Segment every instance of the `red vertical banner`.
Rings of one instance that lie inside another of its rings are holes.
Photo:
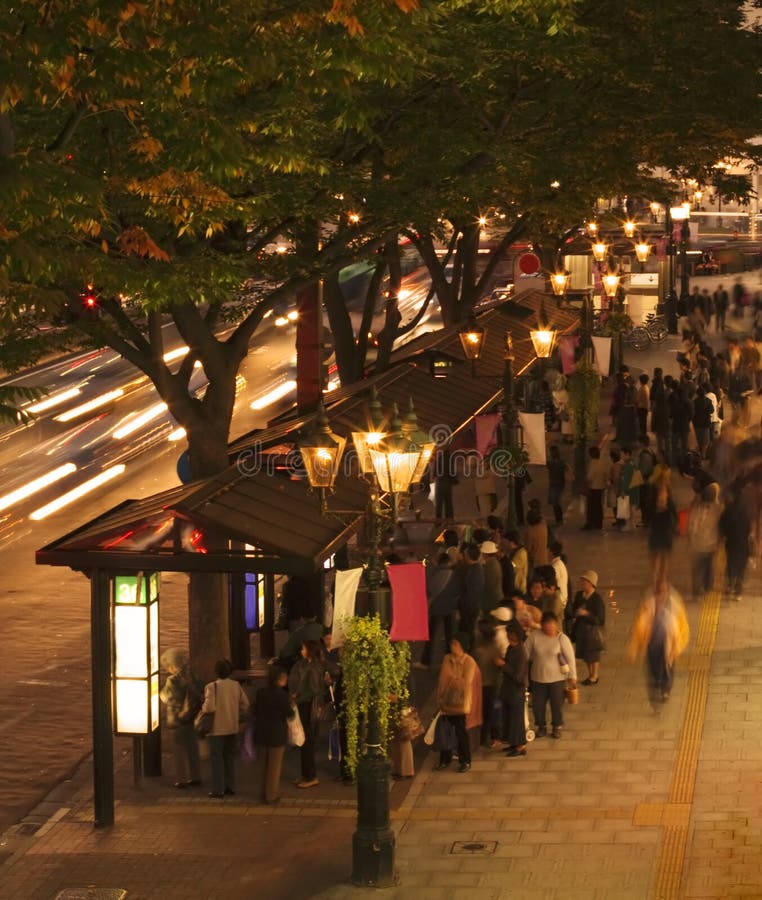
[[[564,335],[559,338],[559,351],[561,360],[563,375],[569,375],[574,371],[575,359],[575,351],[579,341],[578,335]]]
[[[428,618],[428,607],[426,593],[425,568],[422,563],[407,563],[386,566],[392,593],[392,624],[390,632],[390,641],[425,641],[429,639]]]

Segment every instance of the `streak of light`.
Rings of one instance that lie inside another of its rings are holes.
[[[44,506],[39,508],[30,514],[30,519],[37,521],[41,520],[86,495],[106,483],[124,473],[126,467],[121,463],[103,471],[98,475],[84,482],[77,487],[57,498]]]
[[[114,431],[112,437],[118,441],[132,434],[154,419],[166,412],[168,407],[166,403],[162,402],[150,407],[143,412],[135,416],[126,423]]]
[[[169,351],[163,355],[163,362],[169,362],[178,359],[187,355],[189,347],[183,345],[173,350]]]
[[[28,407],[27,411],[34,414],[40,413],[59,405],[81,394],[80,388],[73,388],[47,398]]]
[[[330,392],[336,389],[340,386],[340,380],[336,379],[329,380],[325,390],[325,394],[326,393]]]
[[[107,404],[121,397],[124,393],[123,389],[119,388],[108,392],[85,403],[71,409],[55,417],[55,421],[65,423],[86,414]]]
[[[59,480],[76,471],[78,467],[73,463],[69,462],[60,466],[5,495],[0,498],[0,510],[4,510],[18,502],[27,498]]]
[[[270,391],[262,395],[251,403],[251,408],[255,410],[260,410],[272,404],[296,390],[297,384],[295,380],[289,380],[279,385]]]
[[[171,431],[167,438],[168,442],[176,442],[182,440],[186,435],[186,430],[182,427],[178,427]]]

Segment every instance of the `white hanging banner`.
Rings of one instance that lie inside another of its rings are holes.
[[[610,374],[611,352],[611,347],[612,339],[609,337],[592,336],[592,340],[595,353],[597,368],[600,375],[606,377]]]
[[[346,631],[346,624],[355,614],[356,595],[361,575],[363,571],[362,567],[346,570],[336,570],[335,575],[333,621],[332,625],[331,644],[332,648],[343,645]]]
[[[530,413],[520,412],[519,417],[523,430],[523,436],[524,448],[527,452],[529,457],[529,464],[546,465],[545,413]]]

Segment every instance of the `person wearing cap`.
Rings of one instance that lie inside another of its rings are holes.
[[[491,610],[489,614],[495,628],[495,640],[498,651],[501,657],[504,656],[508,646],[507,633],[507,624],[513,620],[513,611],[507,606],[502,605]]]
[[[504,599],[503,590],[503,576],[502,567],[498,558],[498,547],[494,541],[488,540],[481,543],[480,548],[483,561],[484,577],[484,588],[481,607],[482,611],[486,613],[503,603]]]
[[[194,727],[194,720],[203,703],[203,687],[193,674],[190,668],[186,651],[175,648],[169,648],[161,656],[161,665],[169,674],[158,696],[166,706],[166,727],[172,731],[176,781],[172,785],[178,789],[201,786],[201,781],[198,736]]]
[[[588,668],[588,677],[581,682],[584,686],[598,685],[600,660],[603,647],[602,630],[605,625],[605,606],[601,597],[597,590],[598,574],[592,570],[586,570],[579,576],[580,588],[575,595],[572,611],[573,615],[572,635],[576,648],[576,657],[585,661]]]

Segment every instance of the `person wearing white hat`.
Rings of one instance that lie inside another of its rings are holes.
[[[585,570],[579,576],[580,588],[575,595],[573,609],[572,637],[576,647],[576,658],[584,660],[588,668],[588,676],[581,684],[588,686],[597,685],[599,680],[599,671],[601,654],[604,648],[602,630],[605,625],[605,605],[597,590],[598,574],[593,570]]]
[[[487,613],[494,608],[502,604],[504,599],[503,588],[503,574],[502,567],[498,558],[498,546],[494,541],[488,540],[481,543],[480,548],[483,560],[484,580],[484,590],[481,605],[482,612]]]

